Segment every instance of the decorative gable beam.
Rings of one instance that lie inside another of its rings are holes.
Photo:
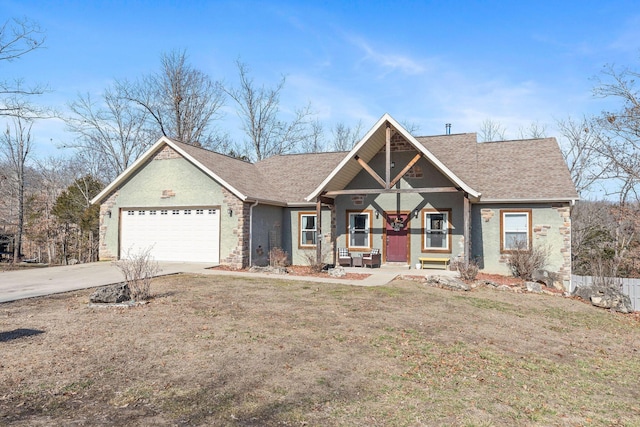
[[[382,188],[388,188],[386,183],[368,164],[358,156],[357,155],[353,158],[382,186]]]
[[[390,147],[391,135],[391,126],[387,120],[386,125],[385,147],[386,155],[385,163],[386,161],[386,181],[384,187],[385,189],[389,189],[394,184],[390,184],[391,166],[390,167],[391,159],[391,151]]]
[[[398,174],[390,184],[390,187],[393,187],[409,170],[422,156],[422,154],[421,153],[417,153],[414,157]]]
[[[459,192],[460,190],[455,187],[427,187],[423,188],[410,188],[370,189],[349,189],[330,191],[325,192],[325,196],[354,195],[382,194],[387,193],[395,194],[410,193],[436,193]]]

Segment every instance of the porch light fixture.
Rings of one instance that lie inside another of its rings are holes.
[[[228,208],[227,211],[228,215],[231,217],[233,215],[233,211],[232,208]]]
[[[392,168],[395,168],[395,163],[393,160],[390,164],[391,169]]]
[[[414,217],[417,218],[419,214],[419,212],[417,208],[414,210]]]
[[[377,210],[376,209],[375,214],[376,219],[378,219],[380,214],[381,213]]]
[[[112,214],[112,211],[110,210],[109,209],[106,213],[106,215],[109,217],[107,218],[111,218]]]

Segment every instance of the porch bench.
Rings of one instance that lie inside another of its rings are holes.
[[[439,268],[446,270],[451,259],[447,258],[424,257],[420,257],[418,258],[421,264],[421,269],[425,269],[425,264],[434,264]]]

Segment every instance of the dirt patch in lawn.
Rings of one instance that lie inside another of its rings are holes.
[[[179,275],[155,279],[152,290],[157,296],[147,305],[131,308],[91,309],[87,304],[92,290],[0,304],[0,425],[92,425],[383,426],[430,425],[463,426],[629,426],[640,425],[640,326],[632,317],[610,313],[566,298],[498,291],[482,288],[465,293],[428,287],[412,281],[397,280],[382,288],[216,276]]]

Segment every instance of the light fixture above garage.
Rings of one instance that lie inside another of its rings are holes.
[[[232,208],[228,208],[227,211],[228,215],[231,217],[233,215],[233,211]]]

